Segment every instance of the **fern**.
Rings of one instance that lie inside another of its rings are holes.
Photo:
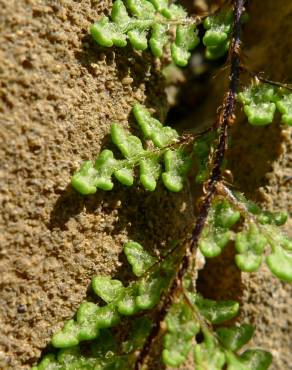
[[[169,251],[165,257],[160,261],[148,254],[140,244],[134,242],[130,242],[125,245],[124,251],[134,273],[139,278],[124,287],[121,281],[102,276],[94,277],[92,281],[93,291],[106,303],[102,307],[90,302],[82,303],[78,310],[75,320],[70,320],[64,325],[63,329],[55,334],[52,339],[53,346],[60,349],[56,355],[50,354],[44,357],[40,363],[34,370],[41,370],[98,369],[103,370],[127,368],[132,370],[136,358],[135,351],[141,349],[151,329],[152,323],[147,317],[141,316],[142,310],[148,310],[158,304],[161,296],[168,286],[174,270],[180,261],[182,256],[180,252],[175,249]],[[205,358],[205,353],[209,353],[211,349],[221,354],[221,369],[224,364],[250,363],[252,370],[266,369],[267,367],[253,367],[254,355],[250,361],[234,354],[252,337],[253,329],[249,326],[229,328],[220,327],[216,332],[205,328],[212,324],[220,324],[235,317],[239,309],[238,303],[231,301],[216,301],[205,299],[197,293],[186,292],[189,303],[187,304],[183,296],[178,296],[177,302],[172,304],[165,319],[166,332],[164,336],[163,345],[162,359],[165,364],[171,366],[178,366],[184,362],[192,349],[198,368],[206,362],[209,366],[217,357]],[[117,325],[122,316],[133,316],[140,312],[140,317],[135,316],[127,335],[122,340],[118,331],[112,332],[109,328]],[[255,350],[256,356],[262,355],[267,363],[271,361],[271,355],[263,351]],[[204,342],[194,346],[195,337],[201,332],[204,336]],[[89,341],[85,352],[79,344],[84,340]]]
[[[162,355],[164,363],[171,367],[177,367],[183,364],[186,360],[193,347],[195,368],[199,370],[208,369],[227,369],[231,370],[240,369],[244,370],[248,369],[263,370],[267,369],[271,363],[272,357],[270,353],[259,349],[248,350],[240,355],[236,353],[252,338],[254,330],[252,326],[247,324],[225,328],[221,327],[215,331],[209,330],[210,324],[220,324],[237,316],[239,307],[237,303],[232,301],[215,301],[203,299],[200,295],[192,293],[187,293],[187,303],[182,299],[178,302],[173,304],[166,316],[166,324],[167,332],[164,337],[164,349]],[[194,337],[200,333],[204,336],[202,343],[194,345]]]
[[[137,136],[131,135],[116,123],[111,126],[111,139],[121,153],[123,159],[117,159],[111,150],[103,150],[94,163],[90,161],[85,162],[72,178],[72,186],[83,195],[95,193],[97,189],[110,190],[114,187],[113,177],[124,185],[133,186],[135,170],[139,166],[141,184],[147,191],[154,191],[160,177],[168,190],[181,191],[186,176],[192,164],[192,155],[196,156],[198,167],[196,181],[202,183],[206,192],[192,236],[181,248],[175,247],[159,259],[151,255],[138,243],[130,242],[125,245],[124,252],[135,276],[134,280],[127,285],[118,280],[105,276],[97,276],[92,279],[92,291],[104,302],[100,305],[92,302],[85,302],[80,305],[75,318],[68,321],[61,330],[53,335],[52,344],[59,352],[46,356],[34,370],[105,369],[133,369],[137,363],[137,351],[141,351],[145,360],[144,348],[151,348],[146,339],[153,339],[152,333],[158,323],[149,319],[149,311],[160,303],[164,324],[160,326],[164,329],[162,359],[166,366],[179,367],[192,354],[196,369],[233,370],[266,370],[272,361],[272,355],[260,349],[251,349],[242,353],[242,348],[253,337],[253,328],[249,325],[223,327],[222,323],[236,317],[239,309],[238,303],[233,301],[215,301],[204,298],[194,291],[185,276],[191,273],[192,254],[198,245],[205,257],[211,258],[219,255],[229,242],[233,242],[236,250],[235,262],[242,271],[253,272],[259,269],[264,260],[273,274],[283,280],[292,282],[292,242],[279,229],[287,220],[287,214],[263,211],[255,204],[246,200],[241,194],[232,194],[228,189],[220,192],[223,164],[228,135],[228,127],[233,118],[239,71],[240,25],[243,20],[242,16],[244,1],[235,0],[233,14],[228,8],[206,18],[204,25],[206,32],[202,40],[206,48],[206,58],[215,59],[224,55],[228,49],[231,61],[229,90],[225,95],[218,122],[195,141],[192,152],[187,150],[188,141],[181,140],[174,129],[164,126],[139,104],[134,105],[133,113],[145,139],[143,143]],[[190,58],[190,52],[199,42],[195,24],[181,7],[166,0],[115,0],[110,18],[104,17],[91,26],[91,34],[97,43],[106,47],[116,46],[124,48],[129,40],[135,50],[145,50],[149,46],[154,56],[161,57],[165,46],[171,42],[169,31],[175,30],[175,39],[171,45],[172,59],[178,66],[185,66]],[[242,102],[250,123],[254,125],[265,125],[271,123],[277,109],[282,115],[282,123],[292,125],[292,106],[291,93],[285,89],[256,82],[236,96]]]
[[[150,140],[154,146],[148,149],[144,149],[141,141],[138,137],[128,134],[122,127],[115,123],[111,126],[111,138],[113,142],[119,149],[125,160],[115,159],[113,152],[107,149],[103,150],[93,165],[91,161],[84,162],[79,170],[73,175],[71,183],[74,188],[82,194],[86,195],[95,193],[97,188],[104,190],[111,190],[114,185],[112,181],[112,175],[125,186],[132,186],[134,181],[134,167],[140,166],[140,182],[145,189],[149,191],[154,191],[156,187],[157,181],[160,175],[164,184],[168,190],[175,192],[182,190],[185,178],[191,166],[192,162],[191,158],[192,154],[188,154],[183,148],[171,149],[168,147],[176,142],[179,134],[173,129],[167,126],[163,126],[159,121],[152,117],[148,111],[142,105],[136,104],[133,109],[134,115],[144,135],[144,138]],[[162,173],[162,160],[164,163],[164,170]]]
[[[172,276],[173,259],[168,258],[161,264],[156,264],[157,260],[151,256],[137,243],[130,242],[125,245],[124,251],[135,275],[141,279],[130,283],[126,288],[120,281],[102,276],[94,277],[92,281],[92,287],[95,294],[108,304],[98,308],[96,304],[89,302],[82,303],[76,315],[76,320],[69,320],[61,331],[55,334],[52,339],[53,346],[57,348],[67,348],[78,344],[82,341],[95,339],[99,334],[100,329],[116,326],[120,321],[121,315],[126,316],[130,316],[135,314],[142,310],[148,310],[154,307],[159,301],[161,295],[167,287]],[[151,266],[154,267],[147,273],[146,273]]]
[[[226,200],[220,200],[214,201],[213,206],[208,218],[208,223],[203,232],[202,238],[199,243],[199,248],[205,257],[211,258],[219,255],[230,240],[235,240],[235,246],[237,253],[235,257],[235,261],[237,265],[242,271],[249,272],[254,272],[258,270],[264,258],[267,245],[271,251],[266,260],[267,265],[273,274],[279,278],[292,283],[292,241],[282,233],[279,227],[283,225],[287,219],[287,215],[283,213],[262,212],[256,205],[251,202],[247,202],[242,195],[237,195],[239,210],[243,206],[249,214],[244,213],[242,214],[237,210]],[[241,231],[235,231],[230,229],[240,221],[244,223],[241,227]]]
[[[223,10],[212,16],[207,17],[204,22],[204,28],[207,30],[203,38],[203,43],[206,47],[206,51],[205,54],[206,58],[211,60],[221,58],[228,50],[229,46],[233,20],[233,14],[231,10]]]
[[[265,83],[260,83],[258,81],[247,88],[238,94],[238,99],[244,106],[244,111],[248,118],[249,123],[256,126],[263,126],[272,123],[276,109],[282,114],[282,123],[288,125],[292,125],[292,95],[290,91]]]
[[[168,32],[169,28],[175,29],[175,40],[171,45],[171,53],[174,63],[180,66],[186,66],[190,57],[190,51],[198,45],[199,39],[197,35],[195,22],[192,24],[187,18],[187,14],[181,6],[172,3],[171,6],[167,0],[123,0],[116,0],[113,5],[110,22],[109,17],[104,17],[91,26],[91,34],[95,41],[101,46],[110,47],[114,45],[120,47],[126,46],[128,39],[135,50],[146,50],[149,44],[151,51],[155,57],[162,57],[164,46],[170,42]],[[147,39],[148,33],[151,34],[149,41]]]

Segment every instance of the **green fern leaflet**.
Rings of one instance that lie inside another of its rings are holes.
[[[180,66],[186,66],[191,55],[190,51],[194,49],[199,43],[195,24],[190,22],[185,11],[181,6],[174,4],[169,4],[169,1],[163,0],[116,0],[113,5],[111,16],[111,20],[107,17],[102,18],[91,26],[91,34],[94,39],[99,45],[107,47],[115,46],[120,47],[126,46],[128,39],[135,50],[145,51],[149,45],[152,53],[155,57],[162,57],[164,46],[171,43],[171,53],[174,63]],[[170,41],[170,30],[174,30],[176,36],[173,42]]]

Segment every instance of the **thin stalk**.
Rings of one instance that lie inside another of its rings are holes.
[[[290,82],[290,84],[279,82],[278,82],[268,79],[264,77],[259,73],[257,73],[248,69],[246,66],[242,65],[240,65],[240,69],[256,79],[264,83],[276,86],[277,87],[279,87],[292,91],[292,87]]]

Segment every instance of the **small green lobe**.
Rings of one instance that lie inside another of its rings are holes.
[[[243,347],[246,343],[250,341],[253,336],[254,332],[254,328],[250,325],[248,324],[244,324],[240,326],[226,327],[218,328],[216,331],[217,334],[221,343],[222,343],[225,348],[233,352],[236,352]]]
[[[195,25],[190,26],[178,26],[177,29],[175,42],[173,43],[171,47],[172,59],[177,65],[182,67],[186,66],[191,55],[190,51],[194,49],[199,43],[199,38],[195,32]]]
[[[218,13],[210,16],[205,19],[204,25],[206,32],[203,38],[203,43],[206,47],[205,55],[208,60],[214,60],[222,57],[225,55],[229,48],[233,18],[233,14],[229,10],[223,9]]]
[[[203,297],[197,294],[195,298],[195,303],[199,310],[202,315],[209,321],[213,324],[219,324],[225,321],[229,320],[233,318],[238,314],[239,308],[239,304],[234,301],[218,301],[207,299],[201,298]]]
[[[258,270],[261,264],[262,260],[262,256],[265,247],[267,243],[266,238],[261,234],[259,229],[253,224],[251,224],[248,229],[241,232],[236,235],[236,239],[235,246],[238,253],[235,258],[236,263],[239,268],[243,271],[248,272],[254,272]]]
[[[292,94],[291,92],[287,93],[289,92],[285,93],[281,96],[280,100],[277,101],[276,105],[278,110],[282,115],[282,123],[291,126],[292,124]]]
[[[129,263],[131,264],[132,268],[134,274],[139,277],[143,275],[157,260],[157,259],[153,257],[148,253],[145,250],[139,243],[135,242],[129,242],[125,244],[124,251],[125,254]]]
[[[119,297],[124,288],[122,283],[118,280],[115,280],[108,277],[101,276],[97,276],[92,279],[92,287],[95,293],[100,297],[106,302],[109,303],[116,299],[118,297]]]

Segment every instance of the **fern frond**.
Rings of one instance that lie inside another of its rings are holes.
[[[241,195],[237,195],[240,209],[240,203],[244,206],[251,216],[243,214],[226,200],[215,201],[208,218],[208,222],[203,232],[202,237],[199,242],[199,247],[203,255],[208,258],[214,257],[219,255],[230,240],[235,240],[235,246],[237,253],[235,257],[235,262],[240,269],[245,272],[254,272],[258,270],[264,259],[264,254],[268,246],[271,252],[265,260],[266,264],[274,275],[283,280],[290,282],[292,281],[292,241],[286,236],[282,232],[279,227],[285,223],[287,219],[287,214],[283,213],[273,213],[259,210],[261,209],[251,202],[249,202]],[[244,223],[241,231],[235,231],[230,229],[240,221]]]
[[[103,276],[97,276],[92,279],[92,288],[96,295],[106,302],[106,305],[100,307],[91,302],[82,303],[78,310],[75,320],[69,320],[64,326],[62,330],[54,335],[52,339],[53,346],[57,348],[66,348],[77,345],[81,341],[94,339],[99,336],[100,330],[115,326],[120,322],[121,315],[126,316],[130,316],[142,310],[148,310],[155,306],[159,301],[161,295],[168,285],[172,274],[173,255],[168,258],[160,264],[154,265],[158,261],[146,252],[142,246],[134,242],[130,242],[125,245],[124,251],[135,275],[141,279],[131,283],[126,287],[118,280]],[[151,270],[147,271],[151,266],[155,266]]]
[[[204,28],[207,30],[203,38],[203,42],[206,47],[206,53],[205,51],[206,58],[211,60],[220,58],[227,52],[229,47],[232,27],[233,17],[233,12],[228,9],[223,9],[217,13],[206,18],[204,22]]]
[[[265,351],[257,349],[248,350],[242,356],[236,353],[252,338],[254,330],[250,325],[245,324],[241,326],[226,327],[221,327],[215,331],[210,330],[210,324],[217,324],[233,318],[237,315],[239,308],[238,303],[231,301],[218,301],[206,300],[197,294],[187,292],[188,303],[183,297],[179,297],[179,301],[172,305],[165,319],[166,329],[167,331],[164,337],[164,349],[162,355],[163,362],[168,366],[173,367],[177,367],[181,365],[186,361],[192,347],[193,348],[195,368],[199,370],[211,369],[218,370],[222,370],[226,368],[230,370],[238,369],[263,370],[267,369],[271,363],[272,359],[271,354]],[[197,334],[201,333],[203,337],[200,343],[193,345]]]
[[[82,194],[86,195],[95,193],[98,188],[104,190],[111,190],[114,185],[112,179],[113,176],[124,185],[128,186],[132,186],[134,181],[134,168],[140,166],[140,182],[145,189],[149,191],[154,191],[157,185],[157,181],[161,175],[164,184],[168,190],[175,192],[182,190],[184,181],[192,163],[192,154],[187,153],[183,148],[171,149],[168,147],[176,141],[178,134],[175,130],[168,126],[164,126],[156,119],[152,117],[145,107],[136,103],[133,109],[134,115],[145,137],[153,143],[153,147],[148,149],[144,149],[141,141],[138,137],[129,134],[120,126],[116,123],[112,124],[111,129],[111,137],[112,141],[118,148],[125,159],[115,159],[113,152],[107,149],[103,150],[95,162],[87,161],[82,164],[80,169],[73,176],[71,182],[73,187]],[[164,172],[162,169],[162,161],[164,164]]]
[[[162,359],[165,364],[171,367],[177,367],[185,362],[193,344],[194,337],[199,333],[200,329],[199,323],[194,320],[191,308],[182,300],[172,305],[165,319],[165,323],[167,331],[163,339],[163,346]]]
[[[52,354],[45,356],[33,370],[55,370],[86,369],[90,370],[133,369],[136,358],[136,351],[142,348],[152,327],[151,321],[146,317],[141,315],[143,310],[148,310],[159,302],[162,292],[166,291],[175,270],[182,258],[182,254],[179,250],[173,249],[160,262],[148,253],[139,243],[129,242],[124,246],[124,251],[135,275],[139,278],[132,282],[125,288],[121,281],[102,276],[98,276],[92,279],[92,290],[105,302],[105,306],[99,306],[91,302],[82,303],[78,310],[75,320],[69,320],[62,329],[53,336],[52,343],[54,347],[60,348],[56,355]],[[239,356],[235,353],[250,340],[254,330],[248,325],[228,328],[220,327],[216,332],[211,330],[211,324],[220,324],[235,317],[238,313],[239,305],[233,301],[216,301],[205,299],[198,294],[185,291],[188,303],[183,294],[179,294],[176,302],[172,304],[165,318],[165,326],[166,331],[163,341],[162,361],[167,365],[173,367],[184,363],[193,347],[195,361],[198,369],[203,368],[211,369],[210,364],[222,367],[211,367],[221,369],[224,364],[248,364],[254,361],[255,356],[260,357],[258,350],[252,350],[252,355]],[[131,326],[126,336],[116,331],[111,331],[110,328],[117,325],[122,316],[132,316],[139,312],[139,316],[131,317]],[[195,345],[196,336],[200,333],[204,336],[203,342]],[[264,369],[268,367],[252,367],[246,367],[252,370]],[[87,340],[85,349],[77,343]],[[271,360],[271,356],[266,353],[265,360]]]
[[[291,91],[271,85],[267,83],[262,83],[256,82],[238,94],[238,99],[244,106],[244,111],[248,118],[249,123],[256,126],[263,126],[272,123],[276,109],[282,114],[282,123],[288,125],[292,125],[292,95]]]
[[[148,48],[148,43],[152,53],[155,57],[161,57],[166,44],[171,44],[171,53],[174,63],[180,66],[186,66],[190,57],[190,51],[198,45],[199,41],[196,29],[196,25],[191,23],[187,18],[187,14],[181,6],[174,4],[169,4],[169,1],[163,0],[116,0],[113,5],[111,16],[111,21],[108,17],[104,17],[91,26],[91,34],[95,41],[101,46],[110,47],[114,45],[120,47],[125,47],[128,39],[134,49],[143,51]],[[170,28],[175,30],[175,41],[171,43],[169,33]]]

